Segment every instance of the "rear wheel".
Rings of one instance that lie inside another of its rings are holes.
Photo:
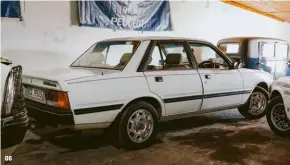
[[[154,107],[150,104],[146,102],[142,101],[140,101],[129,106],[121,116],[119,126],[118,133],[118,140],[122,147],[128,149],[137,149],[147,147],[152,144],[156,137],[158,120],[157,113]]]
[[[258,119],[264,117],[266,114],[266,109],[269,98],[268,92],[264,89],[260,87],[256,87],[252,93],[249,99],[246,104],[238,108],[240,114],[249,119]]]
[[[284,104],[282,99],[281,96],[277,96],[271,100],[267,108],[267,116],[266,114],[268,124],[271,129],[275,134],[286,137],[290,137],[290,121],[287,117]]]

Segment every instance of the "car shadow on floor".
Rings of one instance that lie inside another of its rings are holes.
[[[230,113],[230,115],[219,113],[218,114],[194,116],[189,118],[170,121],[160,123],[158,130],[159,134],[158,139],[156,143],[176,143],[180,146],[184,146],[191,147],[194,152],[200,152],[204,154],[212,160],[219,162],[223,162],[227,164],[248,164],[250,159],[251,160],[259,161],[261,165],[280,164],[290,164],[290,158],[288,155],[290,148],[290,140],[276,136],[268,129],[260,126],[262,122],[259,120],[247,120],[245,119],[237,113]],[[105,154],[101,156],[119,155],[128,151],[114,147],[114,141],[106,134],[99,135],[89,134],[85,136],[77,134],[64,137],[57,138],[53,140],[46,141],[37,139],[30,139],[26,142],[32,144],[46,143],[41,146],[52,147],[52,150],[57,150],[60,155],[81,151],[82,152],[95,152]],[[164,145],[153,145],[151,149],[158,149]],[[190,130],[183,134],[178,133],[185,130]],[[92,149],[95,151],[88,151]]]
[[[198,131],[198,132],[186,134],[187,135],[170,137],[169,140],[178,142],[180,145],[191,146],[197,148],[200,150],[205,150],[209,153],[209,157],[213,160],[225,162],[232,164],[236,163],[241,164],[247,164],[245,161],[246,158],[260,157],[260,161],[262,164],[269,165],[269,163],[276,164],[290,164],[290,158],[287,156],[290,149],[290,143],[289,139],[273,135],[268,129],[257,127],[249,127],[242,129],[232,129],[210,128],[205,128]],[[271,155],[271,157],[265,156],[264,157],[265,153]],[[265,148],[268,152],[264,153]]]
[[[205,126],[207,126],[219,123],[222,124],[237,126],[243,126],[251,124],[251,121],[248,120],[239,115],[235,114],[228,118],[227,118],[219,116],[209,116],[205,115],[195,116],[188,118],[174,120],[160,123],[159,130],[159,132],[178,131],[186,129],[191,129],[200,127]],[[243,121],[248,121],[246,122],[240,123]]]
[[[91,134],[86,134],[85,136],[78,134],[73,134],[68,136],[52,139],[30,139],[26,140],[26,143],[33,144],[40,144],[46,141],[48,141],[53,144],[59,147],[69,149],[65,152],[73,152],[83,150],[91,149],[95,149],[106,146],[111,145],[115,145],[115,139],[114,141],[116,135],[112,134],[108,135],[108,134],[97,135]],[[213,124],[220,123],[232,125],[244,125],[236,122],[244,121],[247,120],[239,116],[235,116],[228,118],[222,118],[219,116],[212,116],[202,115],[200,116],[196,116],[183,119],[174,120],[160,123],[158,131],[159,132],[158,137],[155,143],[161,143],[165,135],[166,137],[166,132],[174,131],[178,131],[186,129],[192,129],[197,128],[203,126],[208,126]]]

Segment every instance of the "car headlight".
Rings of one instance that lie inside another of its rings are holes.
[[[5,113],[5,115],[7,115],[11,114],[11,111],[13,106],[15,94],[14,77],[13,72],[10,72],[6,81],[6,85],[4,98],[3,103],[3,109],[2,109]]]

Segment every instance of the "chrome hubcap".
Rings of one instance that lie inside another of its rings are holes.
[[[280,103],[273,106],[273,108],[271,110],[271,120],[274,126],[281,131],[286,131],[290,130],[290,121],[287,117],[284,106],[282,103]]]
[[[266,99],[265,95],[261,94],[263,93],[258,92],[254,92],[251,96],[250,100],[249,113],[251,113],[253,115],[259,115],[263,113],[266,108],[267,103],[267,99]]]
[[[127,132],[131,140],[136,143],[141,143],[147,140],[151,135],[153,131],[154,123],[152,115],[147,110],[141,109],[136,111],[130,116],[130,117],[128,121],[127,128]]]

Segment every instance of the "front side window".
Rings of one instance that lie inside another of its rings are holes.
[[[221,69],[229,69],[229,65],[214,49],[207,45],[196,43],[189,43],[190,47],[192,50],[199,68],[204,68]]]
[[[273,43],[262,43],[261,46],[261,53],[260,53],[262,57],[274,57],[275,55],[275,44]]]
[[[71,65],[73,67],[85,67],[96,68],[111,69],[120,70],[124,69],[124,68],[134,54],[140,43],[140,41],[111,41],[109,42],[101,42],[97,43],[90,48]]]
[[[284,44],[276,44],[275,53],[276,58],[287,58],[288,56],[288,45]]]

